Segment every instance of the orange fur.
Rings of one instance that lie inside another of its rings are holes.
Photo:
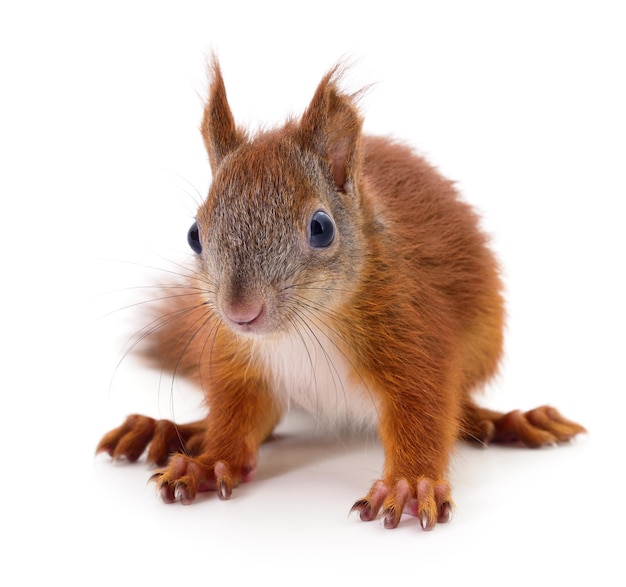
[[[345,398],[347,420],[372,408],[386,456],[382,477],[353,507],[365,521],[382,514],[386,527],[396,527],[403,510],[418,516],[424,529],[449,519],[453,505],[446,472],[453,443],[459,438],[483,441],[518,441],[532,447],[569,439],[585,429],[564,419],[552,408],[503,414],[477,407],[471,395],[496,373],[502,350],[504,308],[497,264],[473,210],[461,200],[452,184],[404,145],[382,138],[361,135],[361,118],[353,98],[339,91],[337,67],[324,77],[302,118],[251,138],[234,124],[218,63],[213,63],[213,81],[201,128],[213,172],[213,185],[197,216],[198,265],[192,278],[161,312],[161,327],[151,334],[150,354],[162,365],[195,378],[204,390],[209,410],[205,421],[180,426],[135,415],[103,438],[97,450],[134,460],[149,446],[148,460],[165,465],[154,477],[164,501],[192,502],[198,491],[214,489],[225,499],[236,485],[253,477],[259,444],[270,434],[293,396],[307,404],[307,393],[319,394],[318,403],[333,406],[338,394]],[[309,232],[321,229],[316,218],[330,218],[334,239],[318,246]],[[297,361],[310,361],[311,376],[302,373]]]

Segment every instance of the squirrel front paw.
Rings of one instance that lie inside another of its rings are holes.
[[[401,478],[391,482],[380,480],[375,482],[367,496],[357,501],[350,510],[359,512],[361,520],[368,521],[375,519],[380,515],[383,519],[385,528],[394,528],[399,524],[402,513],[406,513],[418,517],[423,530],[432,530],[437,522],[442,523],[450,521],[454,505],[451,498],[451,488],[446,480],[435,480],[422,476],[410,481],[405,478]]]
[[[171,457],[166,467],[152,475],[151,480],[155,482],[157,487],[157,492],[162,501],[166,503],[172,503],[178,501],[184,504],[191,504],[200,492],[216,491],[219,498],[223,500],[229,499],[234,488],[241,482],[246,482],[252,479],[256,470],[254,459],[236,466],[223,460],[208,459],[202,456],[196,458],[181,454],[176,454]]]

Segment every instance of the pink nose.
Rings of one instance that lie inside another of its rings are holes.
[[[236,303],[225,305],[223,309],[225,315],[231,322],[241,326],[251,326],[259,322],[264,312],[264,306],[262,302],[247,302],[243,303]]]

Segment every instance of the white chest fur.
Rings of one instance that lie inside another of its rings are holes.
[[[345,354],[321,333],[316,338],[311,334],[286,336],[267,345],[262,343],[258,349],[261,360],[265,363],[274,380],[276,397],[288,408],[300,408],[312,414],[318,423],[325,427],[371,428],[377,424],[377,404],[373,395],[359,376],[355,367]]]

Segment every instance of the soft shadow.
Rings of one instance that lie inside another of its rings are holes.
[[[296,419],[295,423],[291,422],[287,427],[280,426],[271,438],[262,445],[259,451],[258,470],[255,480],[265,480],[287,474],[296,470],[306,468],[322,462],[327,462],[346,457],[357,460],[364,458],[370,460],[373,468],[378,468],[378,457],[380,449],[380,443],[375,433],[348,430],[329,432],[319,428],[309,421]]]

